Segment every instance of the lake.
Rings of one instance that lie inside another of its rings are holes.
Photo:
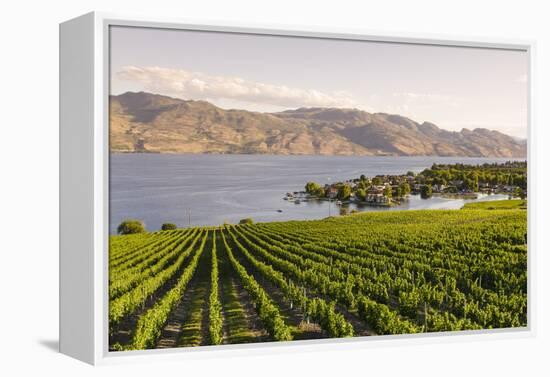
[[[257,222],[314,219],[326,218],[329,214],[329,205],[332,216],[338,213],[338,207],[325,201],[311,201],[295,204],[282,199],[287,192],[301,191],[309,180],[321,184],[357,178],[362,174],[371,177],[380,174],[403,174],[409,171],[419,172],[435,163],[455,163],[476,164],[515,160],[508,158],[415,157],[379,157],[236,155],[114,154],[110,155],[110,232],[114,234],[119,223],[128,217],[143,220],[148,230],[158,230],[163,222],[174,222],[180,227],[204,225],[219,225],[225,222],[236,223],[241,219],[251,217]],[[459,209],[466,201],[462,199],[447,199],[436,197],[425,199],[412,195],[406,204],[387,208],[349,205],[349,209],[357,209],[361,211],[378,211],[420,209]],[[492,200],[508,198],[503,195],[482,196],[478,200]]]

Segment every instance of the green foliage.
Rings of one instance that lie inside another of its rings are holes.
[[[390,199],[392,198],[392,187],[390,186],[386,186],[384,189],[383,193],[384,195],[385,196]]]
[[[365,189],[358,189],[356,193],[356,197],[360,200],[364,201],[366,198],[367,193]]]
[[[254,222],[252,218],[244,218],[239,221],[239,224],[244,225],[249,224],[253,224]]]
[[[395,197],[400,198],[402,198],[410,194],[411,192],[411,187],[408,182],[401,182],[397,187],[395,190]]]
[[[110,264],[109,277],[110,282],[109,287],[109,296],[110,300],[114,300],[126,293],[147,279],[156,274],[163,272],[166,267],[177,259],[178,255],[192,240],[197,233],[197,229],[166,233],[161,237],[155,237],[158,241],[149,243],[139,251],[139,256],[132,252],[128,255],[120,255],[118,258],[112,257]],[[137,236],[124,236],[118,238],[123,239]]]
[[[394,312],[388,308],[385,304],[381,304],[363,297],[358,301],[358,312],[361,318],[371,325],[378,334],[404,334],[420,332],[420,327],[409,321],[402,319]]]
[[[418,312],[421,299],[420,293],[414,289],[410,291],[404,291],[400,292],[398,300],[399,304],[399,309],[401,314],[410,318],[415,319],[417,318],[417,312]]]
[[[215,231],[212,236],[212,244],[213,242],[212,252],[211,289],[209,300],[209,326],[210,344],[216,345],[221,344],[223,339],[222,328],[223,323],[222,310],[222,305],[219,299],[218,274],[218,261],[217,256],[216,233]]]
[[[308,182],[305,187],[305,190],[308,194],[321,197],[324,196],[324,189],[318,184],[314,182]]]
[[[410,194],[411,190],[409,183],[405,182],[404,182],[399,185],[400,195],[398,196],[405,196]]]
[[[297,221],[255,224],[244,226],[229,226],[213,231],[210,227],[110,237],[109,317],[111,332],[131,318],[139,318],[136,327],[131,330],[131,344],[112,343],[112,349],[143,349],[155,346],[170,314],[179,303],[200,262],[202,271],[209,271],[210,295],[207,302],[208,340],[209,344],[221,344],[223,319],[220,295],[218,263],[234,273],[236,286],[242,285],[271,340],[291,340],[292,332],[277,302],[288,303],[301,313],[305,319],[319,325],[329,337],[353,336],[355,332],[345,313],[356,314],[375,334],[393,334],[527,326],[527,215],[524,200],[469,203],[463,211],[450,210],[394,211],[360,214],[315,221]],[[274,302],[271,289],[281,293],[285,300]],[[203,256],[210,244],[211,259]]]
[[[367,190],[369,186],[369,185],[367,181],[360,180],[356,187],[356,191],[363,190]]]
[[[280,264],[281,271],[292,271],[295,278],[353,310],[363,297],[388,307],[375,307],[386,319],[378,324],[380,333],[431,331],[441,331],[436,327],[430,327],[429,315],[424,319],[424,302],[429,312],[450,312],[460,328],[514,326],[526,322],[526,219],[523,211],[433,211],[426,210],[389,213],[371,213],[314,222],[264,224],[260,231],[256,228],[246,231],[265,235],[266,243],[261,245],[289,260],[290,264]],[[481,261],[487,253],[500,256],[488,265]],[[301,266],[308,267],[301,273],[295,269]],[[398,322],[394,329],[387,322]],[[403,317],[410,318],[402,326]]]
[[[429,185],[423,185],[421,188],[421,198],[426,199],[431,197],[432,195],[432,187]]]
[[[471,210],[474,209],[497,210],[512,209],[527,209],[527,201],[523,200],[495,200],[493,201],[483,201],[479,202],[467,203],[463,206],[463,209]]]
[[[290,254],[280,248],[273,246],[246,230],[234,228],[237,235],[229,233],[236,247],[247,259],[263,276],[271,281],[281,289],[291,301],[303,309],[304,313],[314,320],[318,321],[322,328],[326,330],[331,337],[344,337],[353,336],[353,326],[340,314],[335,312],[335,304],[319,298],[311,299],[306,295],[304,290],[291,282],[287,282],[284,275],[281,271],[289,274],[294,278],[306,282],[303,272],[297,267],[286,260],[271,254],[275,250],[284,255],[290,258]],[[253,255],[245,246],[247,246],[253,251],[272,264],[268,265],[256,259]]]
[[[221,234],[226,253],[231,264],[239,277],[244,288],[250,295],[255,304],[256,311],[270,334],[276,340],[281,341],[292,340],[292,335],[291,331],[284,321],[279,310],[269,297],[265,291],[236,259],[231,248],[227,242],[223,232]]]
[[[161,230],[164,231],[174,230],[178,228],[177,227],[176,224],[170,223],[163,223],[161,227]]]
[[[419,175],[426,178],[431,184],[445,184],[452,181],[463,181],[459,188],[477,191],[479,184],[484,183],[492,185],[512,185],[517,186],[523,189],[527,188],[527,161],[509,161],[504,163],[487,163],[480,165],[453,164],[449,165],[441,164],[433,164],[431,168],[423,170]]]
[[[337,197],[341,200],[348,200],[352,192],[351,187],[347,184],[342,184],[338,189]]]
[[[183,243],[179,245],[173,255],[178,257],[174,262],[169,265],[165,265],[159,272],[150,274],[146,273],[148,277],[144,279],[136,286],[115,299],[110,299],[109,308],[109,322],[111,326],[118,324],[122,319],[144,305],[145,301],[164,284],[170,279],[173,278],[183,265],[185,260],[189,257],[193,250],[194,246],[201,236],[194,236],[192,243],[181,253],[181,249],[187,245],[187,243]],[[127,279],[125,277],[120,279]]]
[[[118,227],[117,228],[117,233],[123,235],[143,233],[146,232],[145,226],[144,226],[143,222],[133,219],[127,219],[120,223]]]
[[[523,191],[520,187],[516,187],[514,190],[513,195],[514,197],[518,197],[522,199],[523,201],[526,197],[526,194],[524,190]]]
[[[525,199],[527,195],[527,163],[519,161],[508,161],[510,162],[478,165],[452,164],[448,165],[435,163],[429,168],[416,175],[412,170],[400,175],[383,175],[375,176],[371,180],[363,174],[358,178],[352,180],[356,184],[351,191],[359,201],[364,201],[371,182],[374,186],[392,185],[392,193],[386,188],[384,192],[387,197],[403,198],[411,193],[411,185],[428,186],[437,186],[437,190],[445,193],[474,192],[503,192],[510,193],[515,197]],[[347,200],[347,188],[344,188],[342,183],[335,184],[339,188],[338,199]],[[313,195],[318,186],[315,182],[309,182],[306,186],[306,190]],[[424,188],[423,198],[430,198],[429,188]],[[322,194],[316,196],[324,196],[324,189]]]
[[[378,177],[373,177],[371,181],[373,185],[382,185],[383,183],[382,178]]]
[[[195,271],[203,251],[208,236],[205,234],[199,247],[192,259],[179,278],[175,286],[161,299],[150,309],[143,315],[139,318],[133,338],[132,342],[131,349],[141,349],[150,348],[154,346],[170,313],[180,301],[183,293],[187,285],[191,279]]]

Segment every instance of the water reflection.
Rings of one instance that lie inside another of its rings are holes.
[[[203,225],[219,225],[225,222],[235,223],[244,218],[250,217],[257,221],[279,221],[323,218],[329,216],[329,203],[325,201],[305,201],[298,204],[283,200],[285,193],[303,190],[307,181],[315,181],[321,184],[358,177],[362,174],[369,176],[380,174],[402,174],[408,171],[419,172],[435,163],[457,163],[476,164],[507,161],[511,159],[491,158],[416,157],[370,157],[235,155],[173,155],[151,154],[116,154],[111,156],[110,167],[110,231],[115,232],[116,227],[125,217],[143,220],[149,230],[158,230],[163,222],[172,222],[181,227]],[[409,200],[401,205],[387,208],[350,204],[348,210],[377,211],[419,209],[460,209],[466,201],[462,199],[448,199],[435,196],[427,200],[412,195]],[[504,195],[482,195],[478,200],[506,199]],[[330,205],[331,216],[339,213],[339,207],[333,201]]]

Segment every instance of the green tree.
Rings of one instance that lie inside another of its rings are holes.
[[[516,175],[513,180],[513,184],[522,188],[525,189],[526,187],[527,180],[525,175]]]
[[[239,224],[253,224],[254,222],[252,218],[244,218],[239,221]]]
[[[314,182],[308,182],[305,186],[305,190],[308,194],[313,195],[317,195],[322,188],[321,187],[320,185]]]
[[[117,229],[117,233],[122,235],[142,233],[146,232],[145,226],[144,225],[141,221],[133,219],[129,219],[122,221],[119,225]]]
[[[404,196],[402,188],[399,185],[396,189],[395,197],[400,198]]]
[[[432,195],[432,187],[429,185],[423,185],[421,188],[421,198],[426,199],[431,197]]]
[[[400,184],[399,187],[401,195],[401,196],[405,196],[410,194],[411,190],[409,183],[405,182],[404,182]]]
[[[516,187],[514,190],[513,196],[518,197],[523,200],[525,199],[525,195],[523,190],[519,187]]]
[[[447,183],[447,181],[443,178],[442,178],[439,176],[438,176],[434,178],[432,182],[435,184],[440,185],[446,185]]]
[[[164,231],[173,230],[177,229],[177,228],[176,224],[172,223],[163,223],[161,227],[161,230]]]
[[[381,185],[382,183],[382,179],[379,177],[374,177],[372,180],[372,184],[375,185]]]
[[[479,179],[478,174],[476,171],[469,173],[469,189],[473,191],[478,191],[479,189]]]
[[[321,197],[325,197],[326,195],[325,189],[323,187],[319,187],[315,195],[321,198]]]
[[[350,196],[352,191],[350,186],[345,184],[339,187],[337,195],[338,199],[343,200],[347,200]]]
[[[392,187],[390,186],[386,186],[384,189],[384,193],[383,191],[384,196],[385,196],[390,199],[392,198]]]
[[[362,188],[361,188],[356,191],[356,196],[359,200],[363,200],[363,202],[366,198],[366,194],[367,196],[366,190]]]
[[[357,188],[360,189],[367,189],[368,185],[366,181],[361,181],[357,184]]]

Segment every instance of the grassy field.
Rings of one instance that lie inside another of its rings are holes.
[[[526,202],[518,200],[466,204],[463,210],[430,210],[381,212],[343,216],[313,221],[296,221],[186,229],[122,236],[112,236],[110,240],[110,346],[112,350],[124,350],[323,338],[519,327],[527,325],[527,231]],[[222,318],[219,322],[211,322],[212,318]]]
[[[527,209],[527,200],[522,200],[514,199],[512,200],[508,200],[488,201],[482,202],[468,203],[464,205],[463,209],[478,209],[493,210],[498,209],[502,210],[507,209]]]

